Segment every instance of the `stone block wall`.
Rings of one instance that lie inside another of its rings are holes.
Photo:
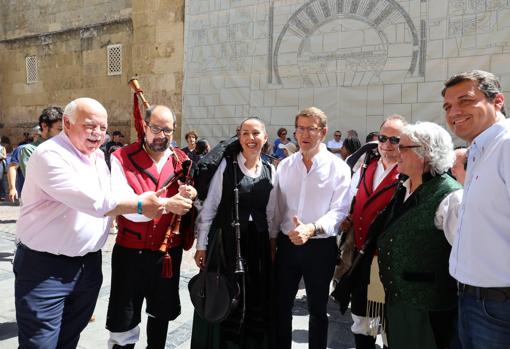
[[[510,91],[510,28],[506,17],[510,12],[510,3],[506,0],[278,0],[234,0],[228,1],[186,0],[184,107],[185,128],[196,128],[200,134],[213,142],[233,134],[237,124],[246,116],[257,115],[264,119],[272,140],[276,135],[276,130],[283,126],[293,130],[294,115],[302,108],[313,105],[323,109],[329,117],[330,131],[355,129],[363,139],[368,132],[377,130],[384,117],[397,112],[412,121],[433,121],[444,125],[441,91],[443,82],[452,74],[473,69],[489,70],[498,75],[504,86],[504,92]]]

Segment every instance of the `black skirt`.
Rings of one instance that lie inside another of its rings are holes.
[[[245,349],[252,348],[273,348],[275,321],[273,266],[270,255],[268,232],[258,232],[254,223],[249,222],[241,232],[241,253],[244,260],[245,277],[234,276],[241,285],[241,302],[226,320],[218,324],[209,323],[201,318],[195,313],[193,323],[191,349],[220,349],[241,348]],[[229,269],[235,265],[235,240],[231,229],[225,227],[224,242],[225,254],[228,261]],[[208,251],[209,254],[217,251]],[[228,271],[233,275],[233,270]]]

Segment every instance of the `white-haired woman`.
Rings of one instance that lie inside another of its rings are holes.
[[[382,229],[377,241],[379,259],[380,277],[385,289],[388,344],[391,349],[408,348],[451,348],[456,338],[455,324],[456,312],[456,282],[449,276],[448,263],[451,246],[457,223],[457,211],[460,205],[462,194],[461,186],[446,173],[452,165],[455,157],[452,140],[448,132],[438,125],[430,122],[422,122],[404,127],[400,138],[399,149],[398,171],[404,175],[393,199],[382,216]]]

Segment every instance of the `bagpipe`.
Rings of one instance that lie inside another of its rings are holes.
[[[335,289],[331,292],[331,297],[339,304],[341,313],[344,314],[350,302],[350,297],[352,286],[352,273],[359,265],[369,246],[366,242],[361,251],[355,253],[354,240],[354,232],[351,222],[349,227],[341,227],[338,251],[337,264],[333,279]],[[367,143],[346,159],[346,163],[350,166],[351,170],[357,167],[358,161],[363,161],[360,170],[360,177],[357,186],[358,189],[362,182],[369,163],[373,160],[380,157],[377,151],[378,141]],[[350,205],[349,217],[352,215],[355,203],[355,196]]]
[[[175,214],[172,217],[171,222],[165,233],[164,238],[158,250],[163,253],[163,259],[162,276],[166,278],[172,277],[171,259],[168,251],[171,246],[172,239],[180,235],[182,216]],[[131,78],[128,83],[134,93],[133,104],[133,113],[135,128],[137,132],[138,139],[142,144],[144,137],[144,124],[139,105],[139,100],[147,110],[151,106],[145,97],[138,81],[136,78]],[[176,169],[181,168],[175,174],[174,178],[161,189],[167,189],[177,180],[187,185],[193,185],[193,167],[190,159],[181,160],[174,150],[173,156],[177,164]],[[192,228],[190,232],[183,234],[182,239],[183,249],[188,250],[192,246],[194,238]]]

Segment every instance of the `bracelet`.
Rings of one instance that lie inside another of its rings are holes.
[[[142,208],[142,202],[140,198],[137,204],[137,212],[138,214],[142,214],[143,213]]]

